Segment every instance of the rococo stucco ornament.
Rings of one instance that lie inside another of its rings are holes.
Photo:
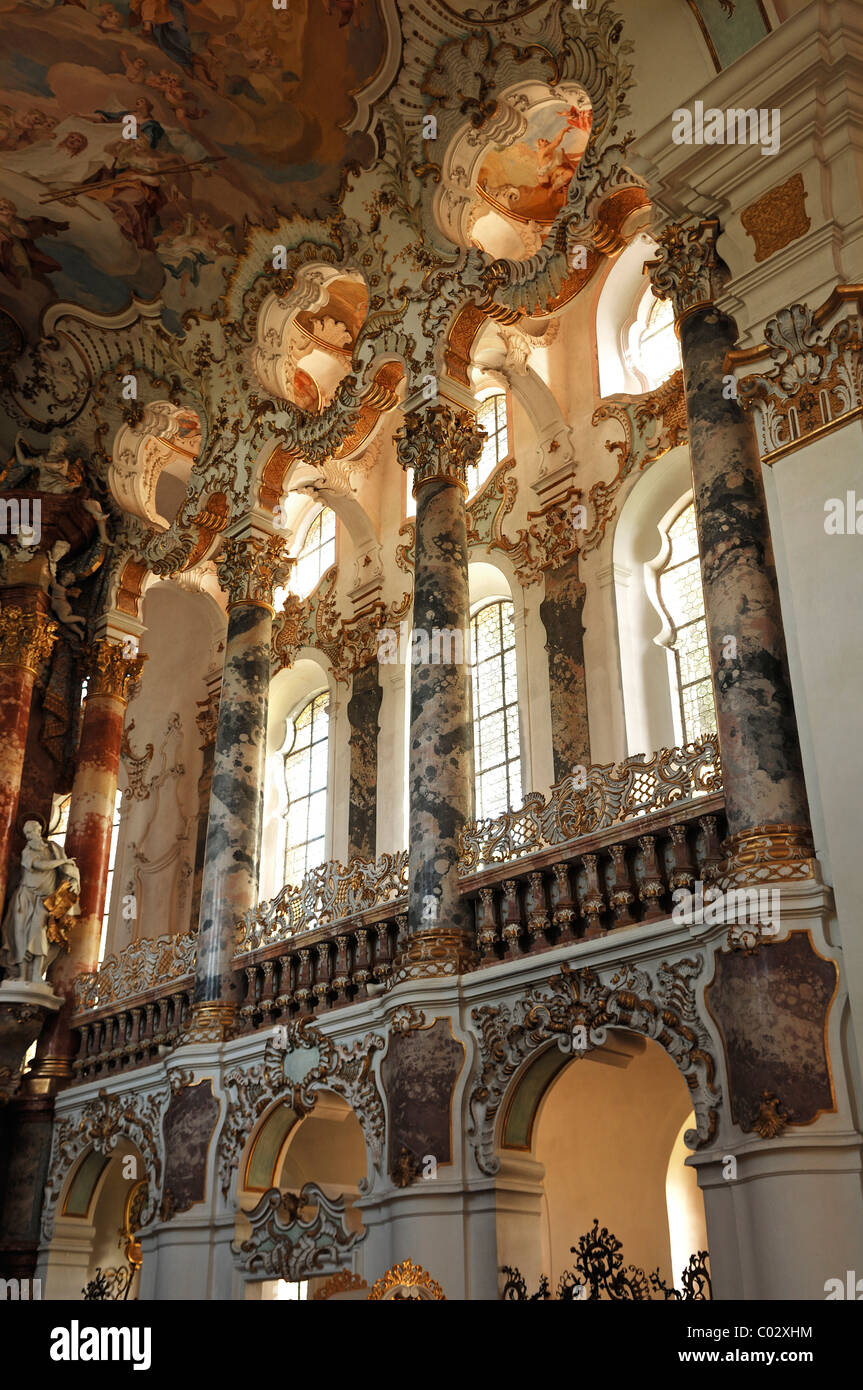
[[[478,1033],[480,1069],[469,1096],[471,1123],[468,1133],[479,1170],[491,1176],[501,1169],[496,1149],[496,1122],[515,1075],[530,1057],[553,1041],[564,1054],[576,1056],[605,1044],[608,1028],[624,1028],[656,1041],[665,1049],[688,1081],[697,1127],[686,1132],[683,1139],[690,1148],[703,1147],[717,1131],[721,1091],[715,1080],[716,1069],[711,1036],[697,1010],[695,984],[704,964],[701,954],[640,969],[632,964],[575,970],[563,963],[560,973],[545,985],[530,990],[516,1004],[484,1005],[471,1010]]]
[[[307,1183],[297,1196],[274,1187],[266,1192],[254,1208],[245,1214],[252,1228],[251,1235],[237,1246],[232,1246],[238,1267],[249,1275],[298,1281],[344,1268],[354,1246],[364,1238],[365,1231],[350,1230],[346,1222],[346,1204],[344,1196],[336,1199],[327,1197],[315,1183]],[[314,1208],[314,1214],[304,1218],[302,1212]]]

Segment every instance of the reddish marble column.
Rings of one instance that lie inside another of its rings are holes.
[[[768,830],[790,842],[809,839],[809,815],[759,453],[752,423],[731,391],[725,390],[724,357],[736,345],[736,323],[712,303],[726,272],[714,249],[719,224],[710,220],[692,228],[672,227],[660,237],[660,259],[650,263],[655,293],[673,301],[680,339],[701,567],[731,850],[736,852],[754,831]]]
[[[40,610],[29,610],[5,603],[0,613],[0,914],[3,910],[9,867],[9,857],[20,793],[33,689],[40,662],[49,655],[56,637],[57,624]]]
[[[102,639],[93,650],[65,842],[66,853],[76,861],[81,877],[80,914],[69,936],[69,951],[60,953],[48,973],[48,980],[55,992],[66,997],[66,1003],[41,1040],[30,1076],[41,1078],[71,1075],[71,1042],[69,1022],[73,1007],[72,988],[76,974],[93,971],[97,966],[107,882],[124,717],[129,690],[139,678],[145,657],[126,655],[122,644]]]

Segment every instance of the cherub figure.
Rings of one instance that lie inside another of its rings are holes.
[[[68,541],[61,539],[54,543],[49,554],[49,566],[51,577],[49,592],[53,611],[62,623],[73,631],[78,639],[82,638],[85,625],[85,618],[75,614],[69,601],[69,595],[76,597],[81,593],[80,588],[72,586],[72,576],[60,577],[58,573],[59,562],[69,553],[70,545]]]

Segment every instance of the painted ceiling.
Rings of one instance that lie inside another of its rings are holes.
[[[385,38],[376,0],[287,0],[283,10],[266,0],[70,0],[0,0],[3,45],[0,69],[0,303],[29,340],[36,336],[42,312],[53,301],[68,300],[100,313],[120,311],[132,297],[163,300],[165,326],[177,328],[184,309],[209,307],[223,289],[225,269],[240,250],[249,224],[273,225],[279,216],[325,217],[335,210],[345,165],[369,156],[368,139],[344,133],[355,109],[352,95],[375,74],[384,56]]]

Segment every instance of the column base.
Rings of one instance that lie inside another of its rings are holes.
[[[235,1035],[238,1019],[237,1005],[230,1001],[200,1001],[193,1004],[191,1024],[181,1039],[181,1045],[199,1043],[208,1044],[226,1042]]]
[[[815,855],[811,833],[807,826],[779,823],[761,825],[734,835],[724,841],[722,847],[723,858],[719,866],[717,885],[724,891],[730,888],[813,878],[817,877]]]
[[[394,969],[392,979],[393,985],[409,980],[424,978],[445,977],[454,978],[474,967],[477,960],[472,941],[467,933],[459,929],[436,929],[417,933],[410,938],[406,951]]]

